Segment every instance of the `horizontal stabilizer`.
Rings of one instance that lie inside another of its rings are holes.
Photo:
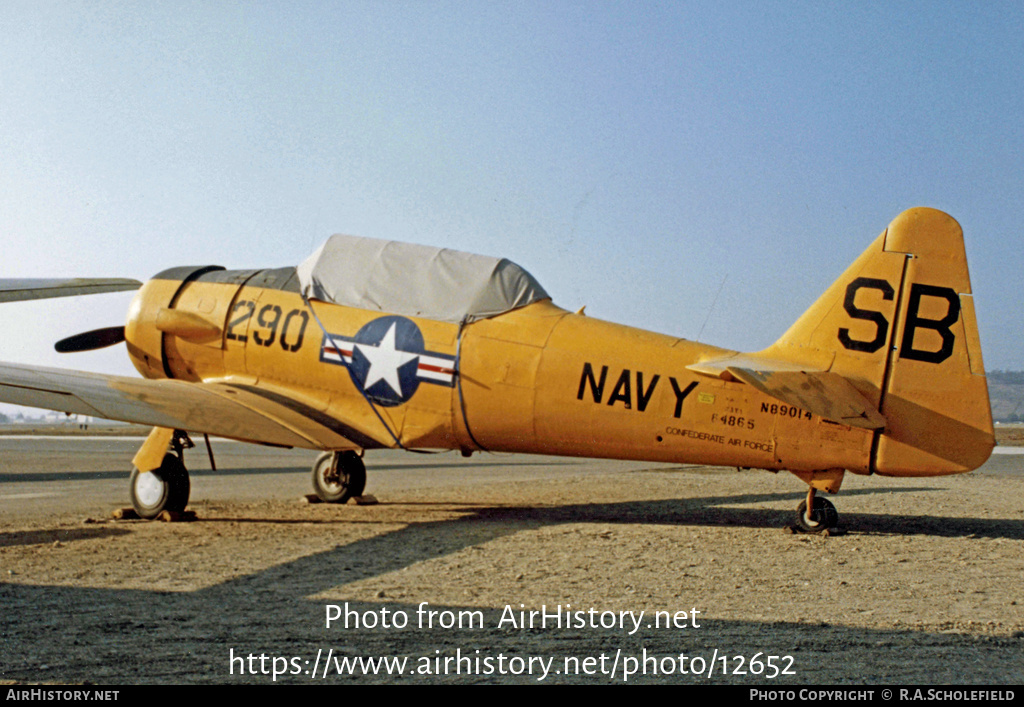
[[[689,369],[707,375],[737,380],[748,384],[765,394],[831,421],[851,426],[872,429],[885,428],[886,420],[848,380],[839,374],[809,368],[793,362],[767,359],[754,356],[737,356],[690,365]]]
[[[72,278],[70,279],[0,279],[0,303],[30,300],[134,290],[139,289],[143,283],[132,279],[118,278]]]

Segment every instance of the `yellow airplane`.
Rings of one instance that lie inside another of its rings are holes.
[[[141,379],[0,363],[0,401],[151,425],[153,429],[133,460],[129,495],[143,518],[186,508],[190,487],[182,456],[190,431],[269,445],[325,450],[312,469],[315,492],[326,502],[343,502],[364,492],[364,451],[383,448],[495,451],[718,465],[790,471],[809,485],[807,498],[797,509],[795,524],[806,532],[821,532],[837,524],[836,508],[816,491],[837,492],[846,472],[892,476],[928,476],[966,472],[984,464],[994,446],[992,421],[961,228],[949,215],[919,207],[902,213],[776,343],[759,353],[741,353],[591,318],[557,307],[533,276],[507,260],[374,239],[334,236],[297,268],[233,271],[214,266],[167,269],[140,287],[123,326],[81,334],[58,343],[58,350],[77,352],[124,341]],[[81,292],[84,281],[8,284],[0,285],[0,300]],[[116,289],[139,284],[108,280],[95,286]]]

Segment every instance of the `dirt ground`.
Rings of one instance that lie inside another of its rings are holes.
[[[785,530],[804,489],[790,474],[636,464],[624,473],[414,489],[389,494],[376,505],[306,505],[297,501],[197,502],[197,521],[173,523],[87,519],[70,515],[0,521],[0,681],[78,683],[524,683],[939,684],[1020,684],[1024,677],[1024,456],[1005,455],[969,475],[928,479],[847,478],[835,501],[845,534],[833,537],[792,534]],[[365,665],[347,675],[345,658],[405,657],[400,677]],[[564,620],[523,626],[518,612],[542,609]],[[330,606],[350,618],[325,626]]]
[[[996,428],[996,437],[997,445],[1002,446],[1024,446],[1024,425],[1020,424],[1013,424],[1011,425],[1001,425]]]

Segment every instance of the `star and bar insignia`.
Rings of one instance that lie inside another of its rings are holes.
[[[418,326],[411,320],[398,316],[385,316],[371,321],[365,325],[352,337],[336,334],[325,335],[321,346],[320,361],[327,363],[346,366],[354,384],[374,403],[387,407],[397,406],[411,399],[421,382],[454,387],[455,357],[425,350],[424,338]]]

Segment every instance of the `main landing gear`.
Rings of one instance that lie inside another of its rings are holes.
[[[835,527],[838,523],[838,513],[834,505],[826,499],[816,497],[816,490],[812,485],[808,492],[807,499],[799,504],[796,513],[796,528],[805,533],[822,533]]]
[[[159,467],[144,473],[134,466],[131,474],[129,492],[133,508],[140,517],[146,519],[154,519],[165,510],[176,513],[182,513],[187,506],[190,494],[190,480],[183,461],[183,450],[195,446],[185,432],[175,430],[171,440],[169,447]]]
[[[315,493],[324,503],[345,503],[351,498],[361,496],[365,487],[366,477],[365,465],[359,455],[352,451],[327,452],[319,456],[313,466],[312,473],[312,482]]]

